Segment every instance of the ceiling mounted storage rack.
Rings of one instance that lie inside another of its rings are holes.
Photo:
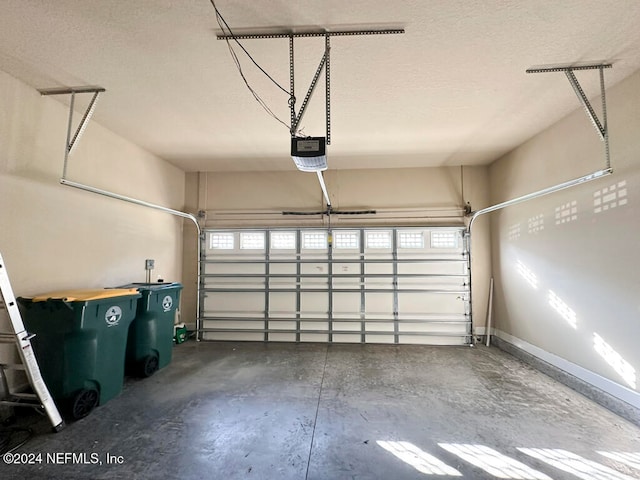
[[[611,168],[607,119],[606,98],[605,93],[604,70],[612,67],[612,64],[604,63],[597,64],[548,66],[532,67],[526,70],[526,73],[537,73],[564,72],[579,101],[597,132],[600,138],[604,143],[606,169]],[[602,122],[599,118],[574,73],[580,70],[598,70],[600,83],[600,94],[602,106]]]

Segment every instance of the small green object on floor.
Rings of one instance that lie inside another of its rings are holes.
[[[182,323],[174,326],[174,340],[176,344],[180,344],[184,342],[186,340],[187,336],[187,329],[184,323]]]

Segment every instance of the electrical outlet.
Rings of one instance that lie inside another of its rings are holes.
[[[146,259],[145,262],[145,270],[153,270],[154,268],[155,261],[152,259]]]

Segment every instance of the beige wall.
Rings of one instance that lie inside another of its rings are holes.
[[[128,282],[145,280],[144,260],[152,257],[156,262],[154,281],[160,274],[165,280],[182,281],[182,232],[183,220],[164,213],[60,185],[68,115],[68,108],[59,102],[63,98],[43,97],[35,89],[0,71],[0,247],[16,296],[27,296],[57,289],[116,286]],[[69,179],[176,209],[182,209],[184,201],[184,173],[176,168],[121,138],[91,121],[71,158],[68,174]],[[91,96],[84,94],[77,97],[80,111]],[[0,331],[10,330],[6,318],[0,318]],[[83,110],[75,115],[76,122],[81,118]]]
[[[462,179],[460,167],[437,168],[373,169],[365,170],[329,170],[324,174],[334,210],[376,210],[378,214],[361,216],[333,215],[331,221],[333,226],[411,225],[462,225],[466,219],[462,216],[463,196],[476,209],[488,206],[488,167],[464,167]],[[327,216],[283,216],[282,211],[320,211],[324,209],[322,194],[316,174],[293,171],[285,172],[231,172],[187,174],[187,208],[191,211],[201,210],[206,212],[206,227],[221,227],[327,226]],[[488,222],[481,219],[474,228],[474,248],[473,271],[475,284],[474,299],[475,325],[484,325],[490,264]],[[188,258],[195,258],[195,247],[190,239],[196,234],[185,229],[185,281],[189,286],[185,291],[185,298],[193,299],[184,308],[184,318],[195,318],[195,296],[196,272]]]
[[[496,278],[495,327],[512,341],[524,341],[525,346],[552,363],[556,363],[625,400],[640,406],[637,384],[633,381],[640,370],[640,351],[637,346],[640,331],[638,293],[640,289],[637,255],[640,235],[639,209],[640,201],[640,72],[607,91],[608,111],[613,175],[492,214],[493,270]],[[604,167],[603,146],[583,110],[577,111],[493,164],[491,170],[492,203],[498,202],[583,175]],[[576,210],[565,217],[555,218],[567,208]],[[543,218],[543,229],[537,228],[530,222]],[[550,301],[558,306],[562,313],[553,308]],[[597,98],[593,105],[601,105]]]

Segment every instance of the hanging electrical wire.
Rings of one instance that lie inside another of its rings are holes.
[[[283,87],[274,79],[259,65],[245,48],[235,36],[232,31],[230,27],[220,12],[217,8],[214,0],[210,0],[212,5],[213,6],[217,16],[219,24],[224,33],[224,29],[220,23],[221,20],[224,24],[229,34],[237,45],[244,51],[247,56],[260,71],[266,76],[282,91],[289,96],[290,92]]]
[[[231,43],[227,37],[231,37],[236,44],[240,47],[257,68],[281,90],[285,92],[289,97],[289,103],[291,100],[290,92],[285,89],[270,76],[254,59],[244,47],[236,38],[228,24],[223,17],[217,7],[214,0],[209,0],[215,10],[217,23],[225,36],[225,40],[231,56],[246,86],[254,98],[268,114],[284,126],[290,131],[292,127],[279,118],[269,107],[256,91],[252,88],[247,79],[242,68],[240,61]],[[228,35],[224,34],[228,31]]]

